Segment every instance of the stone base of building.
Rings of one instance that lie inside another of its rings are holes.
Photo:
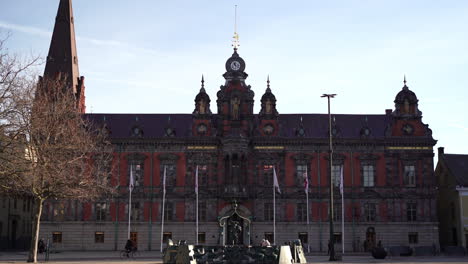
[[[362,252],[373,244],[381,243],[385,247],[401,245],[413,247],[420,246],[438,246],[438,222],[424,222],[414,223],[400,222],[378,223],[350,223],[346,222],[344,235],[341,231],[341,223],[336,223],[334,227],[336,240],[344,239],[345,252]],[[53,250],[119,250],[123,249],[128,236],[128,223],[100,222],[42,222],[40,237],[51,242]],[[328,222],[306,224],[302,222],[277,222],[276,227],[276,244],[280,245],[295,239],[299,239],[303,241],[304,250],[314,252],[326,252],[329,239],[329,229]],[[131,237],[137,241],[137,245],[140,250],[160,250],[161,244],[161,222],[136,222],[131,225]],[[164,225],[164,237],[170,237],[173,241],[186,240],[188,244],[196,244],[195,222],[187,222],[181,223],[169,222]],[[217,222],[204,222],[199,224],[199,244],[208,245],[218,245],[227,244],[223,238],[223,231]],[[243,233],[244,241],[249,241],[253,245],[260,245],[261,239],[268,238],[273,244],[273,226],[271,222],[253,222],[250,227],[250,232]],[[336,251],[341,252],[343,243],[339,242],[335,246]]]

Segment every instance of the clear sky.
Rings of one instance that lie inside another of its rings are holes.
[[[444,146],[446,153],[468,153],[468,112],[465,107],[468,102],[468,1],[392,0],[295,1],[207,0],[176,0],[172,1],[152,0],[75,0],[73,4],[75,18],[80,74],[85,76],[87,111],[95,113],[191,113],[194,108],[194,99],[199,90],[201,75],[205,75],[205,87],[212,100],[211,111],[216,112],[216,93],[224,82],[225,62],[232,53],[231,40],[234,29],[234,5],[238,5],[238,30],[240,41],[239,53],[246,62],[247,82],[256,94],[255,112],[259,112],[259,100],[266,89],[266,77],[270,74],[271,88],[277,99],[277,108],[280,113],[327,113],[326,100],[319,97],[323,93],[338,93],[337,98],[332,100],[332,112],[344,114],[384,114],[386,109],[394,108],[393,100],[402,87],[405,73],[410,88],[418,97],[424,123],[428,124],[438,142],[436,147]],[[0,17],[0,31],[12,33],[7,45],[11,51],[21,54],[36,54],[46,58],[59,0],[1,0]]]

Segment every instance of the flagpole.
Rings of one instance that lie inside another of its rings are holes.
[[[128,231],[127,238],[130,239],[131,220],[131,205],[132,205],[131,201],[133,185],[133,164],[130,164],[130,172],[129,189],[129,195],[128,212]]]
[[[276,192],[275,188],[275,184],[276,176],[275,168],[273,165],[273,178],[274,176],[273,183],[273,236],[273,245],[276,245],[276,209],[276,203],[275,192]]]
[[[276,245],[276,196],[275,192],[276,192],[275,188],[277,188],[277,190],[280,194],[281,193],[278,182],[276,173],[275,166],[273,166],[273,205],[273,236],[274,234],[273,240],[273,244]]]
[[[342,254],[344,254],[345,246],[344,237],[345,239],[344,221],[344,216],[345,218],[344,211],[344,179],[343,170],[343,166],[342,164],[341,171],[341,188],[342,212]]]
[[[195,184],[196,202],[196,244],[197,246],[199,241],[198,240],[199,226],[198,219],[199,221],[198,212],[199,208],[198,207],[198,164],[196,167]]]
[[[165,199],[166,191],[165,187],[166,175],[166,166],[164,166],[163,179],[163,193],[162,208],[162,212],[161,227],[160,252],[163,252],[163,243],[164,225],[164,215],[165,209],[164,211],[165,203]]]
[[[309,237],[309,206],[308,195],[308,191],[309,185],[308,178],[307,163],[306,165],[306,190],[305,188],[306,196],[306,206],[307,214],[306,212],[307,218],[307,234]],[[307,245],[308,251],[310,254],[310,247],[308,242]]]

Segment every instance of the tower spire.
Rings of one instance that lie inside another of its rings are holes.
[[[52,79],[61,78],[67,81],[72,92],[75,97],[78,111],[83,113],[85,112],[84,77],[79,76],[78,58],[77,53],[73,11],[72,6],[72,0],[60,0],[49,50],[44,72],[44,77]]]
[[[238,47],[240,46],[239,41],[239,36],[237,32],[237,5],[235,5],[235,13],[234,30],[234,34],[232,42],[232,45],[235,51],[237,51]]]
[[[75,37],[74,22],[72,6],[72,0],[60,0],[50,46],[44,73],[44,77],[49,78],[66,77],[72,86],[73,91],[76,95],[78,89],[79,73],[77,53]]]
[[[269,74],[267,77],[267,88],[266,92],[271,92],[270,85]]]

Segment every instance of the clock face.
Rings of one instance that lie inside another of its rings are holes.
[[[239,61],[234,60],[234,61],[231,62],[230,67],[232,70],[236,71],[240,69],[241,65]]]
[[[270,124],[268,124],[264,126],[263,129],[264,133],[267,135],[269,135],[273,133],[274,129],[274,127]]]

